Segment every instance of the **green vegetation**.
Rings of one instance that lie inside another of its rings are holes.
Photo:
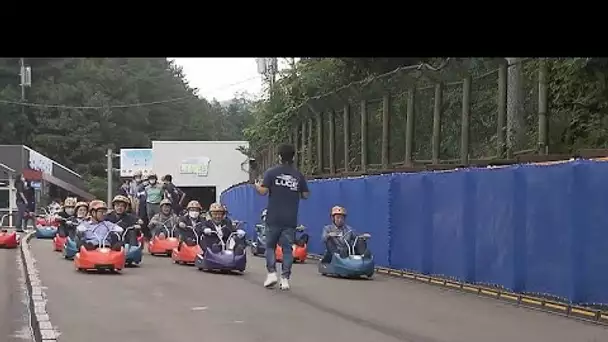
[[[254,103],[242,98],[235,99],[228,107],[201,99],[185,81],[181,69],[163,58],[96,58],[26,59],[32,69],[32,87],[27,89],[27,106],[20,105],[19,60],[15,58],[0,59],[0,144],[26,144],[84,175],[93,193],[101,195],[105,192],[105,152],[107,148],[148,147],[151,140],[249,140],[253,149],[246,152],[260,158],[260,153],[280,142],[292,140],[294,127],[299,127],[310,111],[305,103],[311,103],[317,112],[335,111],[336,164],[339,169],[344,164],[342,110],[347,102],[351,107],[349,169],[354,170],[360,167],[360,102],[368,99],[368,164],[380,163],[382,127],[382,95],[391,92],[390,157],[391,163],[402,162],[405,148],[405,121],[407,90],[416,86],[414,153],[416,160],[430,159],[433,121],[434,81],[440,78],[444,83],[440,154],[442,159],[458,158],[461,126],[462,80],[467,74],[473,77],[470,134],[470,158],[496,157],[498,77],[496,71],[503,59],[472,58],[464,59],[370,58],[303,58],[282,72],[268,97]],[[608,60],[603,58],[549,59],[548,143],[550,152],[567,152],[582,148],[608,148],[608,88],[607,84]],[[530,59],[522,63],[523,121],[515,146],[520,150],[535,149],[538,135],[538,60]],[[399,67],[420,65],[420,67],[380,77]],[[309,154],[300,154],[315,159],[317,146],[313,143]],[[306,160],[304,165],[313,167],[316,161]],[[324,151],[326,166],[328,153]]]
[[[498,67],[505,59],[474,58],[445,60],[441,59],[420,60],[411,58],[388,59],[384,58],[306,58],[294,64],[292,68],[283,72],[272,92],[271,99],[258,103],[255,108],[253,124],[246,129],[246,138],[261,152],[280,141],[292,140],[294,128],[311,115],[304,102],[312,103],[315,111],[325,114],[329,111],[335,110],[336,163],[339,168],[343,163],[342,110],[345,103],[351,103],[351,119],[350,170],[356,170],[360,161],[360,103],[362,99],[368,100],[368,120],[369,164],[380,164],[382,125],[381,121],[382,109],[381,98],[386,92],[391,92],[390,162],[402,162],[404,153],[406,100],[408,88],[416,87],[414,154],[416,160],[428,160],[431,156],[431,139],[433,122],[434,80],[444,80],[440,151],[441,159],[451,159],[459,157],[462,104],[462,79],[468,75],[472,75],[470,138],[471,142],[470,153],[472,158],[485,158],[497,156],[496,146],[497,132]],[[608,124],[607,119],[608,91],[606,80],[608,73],[608,61],[603,58],[548,59],[548,144],[550,153],[565,153],[581,148],[608,148],[607,134]],[[539,60],[528,59],[521,63],[522,76],[521,87],[523,93],[520,114],[523,125],[514,127],[513,151],[537,149],[538,134]],[[421,65],[421,67],[384,77],[378,76],[396,68],[409,65]],[[361,80],[349,88],[317,101],[311,99]],[[316,154],[316,126],[313,130],[312,157]],[[314,167],[315,161],[307,160],[304,164]],[[324,163],[327,167],[327,149]]]
[[[0,102],[0,136],[0,144],[25,144],[84,175],[92,194],[105,196],[105,149],[149,147],[152,140],[243,140],[242,132],[249,116],[249,102],[243,99],[236,99],[227,107],[197,97],[195,91],[185,81],[181,69],[164,58],[99,58],[27,59],[25,63],[32,67],[32,87],[27,89],[27,102],[46,106],[24,106],[9,103],[20,102],[21,94],[19,83],[19,59],[13,58],[0,59]]]

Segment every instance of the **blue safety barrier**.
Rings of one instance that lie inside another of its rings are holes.
[[[371,233],[370,245],[378,265],[453,278],[466,282],[498,285],[516,292],[550,294],[577,303],[608,303],[608,162],[576,161],[554,165],[521,165],[506,167],[386,175],[310,181],[311,198],[301,202],[299,222],[306,226],[311,237],[309,247],[311,252],[321,254],[323,250],[320,237],[323,226],[330,223],[329,210],[336,204],[348,209],[348,223],[358,231]],[[233,217],[247,221],[247,233],[251,233],[268,199],[257,195],[252,185],[243,184],[221,194],[221,201],[228,205]]]

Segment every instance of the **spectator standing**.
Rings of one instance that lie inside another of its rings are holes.
[[[142,181],[142,173],[141,171],[137,171],[133,174],[133,178],[130,182],[129,198],[131,199],[132,209],[134,213],[138,214],[139,212],[139,197],[138,193],[139,191],[139,187]]]
[[[23,231],[27,215],[27,209],[28,201],[25,192],[27,186],[25,177],[19,173],[16,178],[14,182],[14,186],[16,190],[16,205],[18,209],[15,225],[17,231]]]
[[[160,202],[162,201],[163,197],[164,188],[162,184],[157,183],[157,178],[156,174],[151,174],[148,178],[149,183],[144,189],[146,196],[146,206],[147,216],[149,220],[156,214],[160,212]]]
[[[172,177],[169,173],[162,178],[163,186],[164,198],[171,200],[173,212],[178,215],[181,213],[184,199],[185,201],[186,194],[172,183]]]
[[[120,186],[117,193],[125,197],[130,198],[130,192],[131,188],[130,184],[131,182],[128,178],[124,178],[123,181],[122,185]]]
[[[35,227],[35,223],[36,217],[35,213],[36,211],[36,189],[32,186],[31,181],[26,181],[25,192],[25,196],[28,202],[26,209],[26,217],[23,228],[27,230],[28,224],[31,220],[32,226]]]

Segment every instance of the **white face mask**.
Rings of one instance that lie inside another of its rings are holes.
[[[156,180],[151,180],[150,179],[149,184],[153,185],[156,184]]]
[[[190,218],[195,219],[199,217],[200,216],[200,212],[196,211],[189,211],[188,214]]]
[[[65,208],[66,215],[67,214],[71,216],[74,215],[75,209],[71,207],[67,207],[69,208]]]

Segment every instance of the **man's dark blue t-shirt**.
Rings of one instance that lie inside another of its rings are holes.
[[[296,169],[292,166],[287,164],[283,164],[270,168],[265,172],[262,185],[269,189],[266,223],[270,225],[275,225],[285,227],[296,227],[300,199],[301,193],[309,191],[305,177]]]

